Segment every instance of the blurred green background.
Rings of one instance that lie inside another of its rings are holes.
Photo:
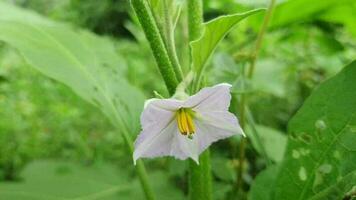
[[[98,191],[98,199],[118,199],[109,195],[101,197],[99,191],[106,191],[113,194],[120,193],[120,199],[143,199],[142,195],[133,170],[132,156],[128,155],[121,136],[99,110],[76,95],[68,87],[41,74],[33,68],[29,67],[18,52],[4,43],[0,43],[0,199],[50,199],[50,195],[65,193],[76,195]],[[273,161],[280,161],[285,147],[287,123],[315,87],[321,82],[341,70],[343,66],[356,57],[356,1],[318,0],[291,0],[279,1],[269,30],[266,34],[252,84],[238,77],[247,60],[246,55],[250,52],[263,16],[259,15],[243,22],[219,46],[217,52],[211,60],[207,83],[229,82],[233,84],[234,94],[253,90],[250,106],[260,133],[265,133],[260,137],[273,138],[265,141]],[[53,20],[63,21],[103,36],[109,38],[129,69],[125,72],[129,82],[142,89],[147,98],[154,96],[153,90],[167,96],[165,88],[143,34],[126,0],[1,0],[4,2],[35,11]],[[152,182],[162,199],[184,199],[187,192],[187,169],[185,163],[169,158],[161,158],[146,161]],[[212,156],[215,199],[227,199],[235,178],[234,169],[239,163],[235,155],[239,138],[231,138],[212,145]],[[245,11],[252,8],[265,7],[269,3],[264,0],[204,0],[204,16],[206,21],[219,15]],[[247,184],[246,192],[254,178],[266,165],[252,138],[247,149],[247,169],[243,175]],[[183,20],[179,23],[176,42],[180,49],[180,57],[183,67],[187,67],[188,50],[184,47],[185,25]],[[12,184],[20,184],[21,191],[16,187]],[[54,188],[64,188],[55,193]],[[9,191],[18,194],[16,198]],[[37,195],[31,196],[34,190]],[[1,192],[5,188],[7,192]]]

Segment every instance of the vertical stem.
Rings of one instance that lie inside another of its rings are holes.
[[[171,61],[177,78],[180,83],[183,79],[183,74],[178,58],[176,51],[174,36],[174,29],[172,23],[171,13],[169,13],[170,9],[168,5],[167,0],[163,0],[164,10],[164,18],[166,34],[166,45],[168,53],[169,56]]]
[[[203,28],[203,4],[202,0],[189,0],[187,1],[188,11],[188,19],[189,37],[189,41],[193,41],[199,38],[202,32]]]
[[[201,35],[203,30],[203,4],[202,0],[189,0],[187,1],[188,11],[188,22],[189,38],[189,42],[191,42],[198,39]],[[194,81],[193,88],[193,92],[195,92],[199,90],[201,81],[200,82],[201,76],[201,72],[197,72],[197,75]],[[190,56],[190,63],[192,63],[192,59]]]
[[[131,0],[131,4],[137,16],[152,50],[156,61],[162,76],[164,80],[168,90],[171,95],[174,94],[176,86],[178,85],[178,81],[175,74],[173,67],[160,32],[146,0]]]
[[[137,162],[136,160],[136,167],[135,167],[140,179],[141,187],[142,187],[145,194],[146,199],[149,200],[154,200],[155,198],[154,194],[149,183],[149,181],[146,170],[144,164],[142,160],[138,160]]]
[[[189,195],[189,200],[212,200],[212,183],[211,176],[210,153],[208,149],[202,153],[199,159],[200,164],[198,165],[192,160],[189,161]],[[202,0],[187,0],[188,12],[188,19],[189,37],[189,41],[193,41],[200,37],[202,32],[203,24],[203,5]],[[199,86],[194,87],[198,88]]]
[[[247,141],[247,140],[244,136],[241,140],[239,148],[239,164],[237,170],[237,183],[235,188],[235,192],[242,188],[243,184],[243,177],[245,157],[245,149]],[[246,95],[244,94],[242,94],[240,101],[239,109],[240,115],[240,120],[239,120],[241,128],[244,130],[246,124],[245,111],[246,99]]]
[[[138,160],[137,162],[136,160],[136,164],[135,168],[138,176],[140,180],[141,186],[147,200],[153,200],[155,199],[153,191],[149,183],[147,173],[145,167],[145,166],[142,161],[143,160]],[[128,133],[127,129],[125,130],[123,130],[122,135],[124,139],[126,146],[127,146],[130,153],[132,155],[134,151],[134,146],[133,148],[132,140],[129,134]]]
[[[271,0],[270,2],[264,18],[262,26],[258,34],[256,42],[253,50],[251,54],[252,54],[252,58],[250,62],[250,66],[248,71],[247,76],[248,79],[252,79],[258,54],[262,44],[263,38],[268,26],[268,24],[272,15],[275,4],[275,0]],[[245,149],[247,141],[247,139],[246,138],[242,138],[240,146],[239,156],[240,160],[239,165],[237,172],[237,178],[236,191],[243,188],[243,183],[242,176],[244,171],[245,153]],[[246,111],[247,99],[246,94],[242,94],[240,104],[240,124],[242,128],[244,128],[246,124],[246,119],[245,115]]]
[[[211,200],[212,198],[212,183],[211,176],[210,153],[209,149],[208,149],[200,155],[199,162],[201,164],[197,165],[194,161],[190,160],[189,161],[189,199],[192,200]]]
[[[258,54],[262,44],[263,38],[268,26],[270,19],[272,16],[275,4],[275,0],[271,0],[267,9],[266,14],[264,18],[262,26],[259,33],[258,34],[254,49],[252,53],[251,65],[250,66],[248,73],[248,78],[252,78],[254,72],[256,60],[257,60]]]

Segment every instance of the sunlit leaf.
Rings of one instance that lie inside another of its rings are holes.
[[[190,43],[192,55],[193,64],[193,68],[197,71],[201,71],[214,51],[219,42],[223,39],[226,34],[239,22],[249,16],[263,11],[263,9],[258,9],[240,14],[237,14],[222,16],[205,23],[204,24],[204,30],[202,35],[199,39],[194,41]]]
[[[277,179],[275,189],[275,199],[283,199],[287,197],[292,200],[296,199],[307,199],[315,196],[315,199],[325,199],[316,197],[327,197],[320,193],[331,192],[333,199],[342,199],[346,192],[349,191],[356,182],[355,172],[356,166],[356,133],[354,129],[356,122],[356,87],[355,83],[356,77],[356,60],[350,64],[341,72],[337,75],[321,85],[312,94],[306,101],[302,107],[289,123],[289,131],[291,136],[289,140],[287,150],[283,161],[280,167],[280,172]],[[345,184],[345,182],[351,182],[351,184]]]
[[[103,164],[87,167],[75,163],[55,161],[36,161],[28,166],[22,173],[22,181],[5,183],[0,183],[0,196],[2,199],[21,200],[25,199],[28,200],[109,200],[120,199],[124,200],[135,199],[144,199],[144,195],[140,188],[138,180],[132,176],[128,169],[118,168],[111,165]],[[149,176],[152,181],[155,190],[160,191],[157,196],[160,199],[171,199],[178,200],[183,199],[183,194],[167,180],[167,175],[163,173],[153,173]]]
[[[125,65],[122,58],[117,55],[112,44],[108,39],[102,38],[85,31],[74,30],[68,26],[61,24],[57,24],[53,22],[49,25],[46,23],[29,23],[24,19],[22,17],[27,16],[40,16],[30,14],[14,7],[8,6],[7,15],[0,14],[0,39],[16,48],[29,64],[44,74],[67,85],[82,98],[100,108],[109,118],[114,124],[121,128],[125,128],[134,133],[138,131],[138,121],[144,98],[140,91],[128,83],[125,79]],[[17,13],[24,14],[20,18]]]

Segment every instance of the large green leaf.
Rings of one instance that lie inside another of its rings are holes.
[[[33,24],[43,24],[52,25],[55,24],[51,21],[43,17],[42,17],[36,13],[22,9],[17,8],[10,4],[0,1],[0,19],[3,20],[7,20],[20,21]]]
[[[0,40],[4,41],[17,49],[29,64],[44,74],[61,82],[67,85],[71,88],[84,99],[98,107],[105,113],[114,124],[121,128],[126,128],[135,133],[138,131],[138,121],[140,112],[142,108],[144,97],[140,91],[128,83],[125,79],[125,65],[122,58],[117,55],[110,40],[96,36],[88,32],[84,31],[75,30],[63,24],[58,24],[54,22],[48,23],[42,23],[42,21],[48,21],[41,18],[37,15],[11,6],[7,6],[7,12],[0,14]],[[32,22],[26,21],[26,17],[38,19]]]
[[[289,0],[277,6],[274,12],[271,24],[272,27],[279,26],[287,25],[291,23],[300,22],[311,20],[316,16],[336,6],[341,5],[345,3],[350,3],[354,0],[322,0],[324,1],[316,0]]]
[[[274,188],[274,183],[276,179],[276,175],[278,172],[279,167],[276,165],[270,167],[259,173],[257,177],[255,178],[251,188],[248,195],[248,200],[272,200],[272,196],[271,195]]]
[[[346,29],[355,37],[356,37],[356,26],[354,20],[356,17],[356,11],[355,13],[356,7],[356,1],[352,1],[346,4],[342,4],[338,6],[334,6],[320,16],[319,17],[320,19],[328,22],[337,23],[343,24]]]
[[[275,199],[279,199],[302,200],[314,197],[314,199],[330,199],[330,196],[322,194],[328,194],[332,195],[333,199],[342,199],[343,195],[353,187],[356,183],[356,179],[355,175],[356,169],[356,91],[356,60],[346,67],[337,75],[324,83],[312,93],[298,112],[289,123],[289,132],[291,136],[288,143],[286,153],[283,161],[280,167],[280,172],[277,179],[275,189]]]
[[[144,199],[144,195],[136,178],[134,178],[128,169],[118,168],[111,165],[103,164],[91,166],[84,166],[74,163],[58,161],[37,161],[32,163],[23,171],[22,176],[23,180],[18,182],[0,183],[0,198],[8,200],[89,200]],[[158,199],[171,199],[178,200],[183,199],[183,195],[167,178],[167,174],[155,172],[149,176],[153,183],[154,188],[157,192]]]
[[[257,135],[252,134],[252,131],[250,127],[246,130],[246,133],[249,139],[250,139],[253,146],[260,154],[263,150],[258,143],[259,141],[258,142],[259,139],[264,148],[268,157],[272,160],[276,162],[280,162],[283,158],[284,153],[286,148],[287,139],[285,135],[281,132],[275,129],[266,126],[260,125],[256,125],[255,130],[256,128]],[[258,136],[258,138],[255,137]]]
[[[219,42],[223,39],[226,34],[239,22],[249,16],[258,13],[264,9],[257,9],[251,11],[239,14],[228,15],[219,17],[208,22],[204,23],[204,30],[202,36],[198,39],[190,43],[192,55],[192,62],[195,71],[201,71],[214,51]]]

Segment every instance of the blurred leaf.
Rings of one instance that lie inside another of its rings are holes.
[[[315,19],[315,16],[319,15],[327,10],[340,5],[352,3],[354,0],[322,0],[324,1],[316,0],[290,0],[280,4],[276,7],[271,22],[272,27],[288,25],[292,23],[298,22],[309,21]]]
[[[206,64],[208,60],[213,53],[215,49],[218,44],[231,29],[239,22],[249,16],[263,11],[263,9],[258,9],[240,14],[236,14],[223,16],[217,18],[203,24],[204,26],[204,30],[202,36],[198,39],[190,43],[192,55],[192,60],[193,66],[196,71],[201,71]]]
[[[122,60],[116,53],[110,41],[104,38],[101,38],[85,31],[75,31],[68,26],[61,24],[52,23],[52,25],[29,23],[21,17],[10,15],[13,13],[21,13],[22,10],[9,6],[7,10],[15,12],[7,12],[8,15],[0,17],[0,39],[8,43],[19,51],[30,65],[44,74],[65,84],[75,91],[82,98],[98,107],[108,116],[112,123],[120,128],[125,128],[134,133],[138,133],[139,127],[138,119],[143,105],[144,97],[140,91],[128,83],[125,79],[125,66]],[[30,16],[30,12],[23,12]]]
[[[273,60],[261,60],[257,62],[256,70],[253,79],[254,88],[260,92],[272,94],[276,96],[277,97],[281,97],[281,98],[286,96],[286,91],[285,84],[287,77],[286,69],[285,65],[284,65]]]
[[[274,187],[274,183],[276,178],[277,178],[276,174],[278,173],[278,165],[273,165],[275,166],[271,166],[258,174],[253,183],[248,195],[248,200],[272,200],[271,193]]]
[[[258,139],[260,139],[261,142],[263,146],[266,151],[267,156],[271,159],[276,162],[278,162],[282,161],[284,154],[287,142],[287,137],[281,132],[275,129],[261,125],[256,125],[255,127],[259,138],[255,137],[255,135],[251,133],[252,131],[250,127],[246,130],[246,133],[248,137],[251,141],[254,148],[260,153],[262,153],[262,150],[258,144]]]
[[[21,22],[35,24],[41,24],[52,25],[55,24],[51,21],[47,19],[42,17],[36,13],[22,9],[19,9],[12,5],[0,1],[0,20],[23,21]]]
[[[103,199],[107,200],[116,199],[119,197],[123,199],[130,199],[128,196],[137,192],[132,190],[134,183],[129,177],[127,172],[117,170],[111,166],[104,165],[92,167],[86,167],[72,163],[53,161],[37,161],[29,165],[22,173],[23,181],[17,182],[0,183],[0,194],[1,198],[15,200],[31,199],[36,200],[48,200],[85,199]]]
[[[355,9],[356,11],[356,1],[353,1],[339,6],[335,6],[330,9],[319,17],[321,19],[325,21],[336,23],[340,23],[344,25],[347,30],[355,37],[356,37],[356,26],[355,22],[356,14]]]
[[[144,199],[143,193],[137,180],[130,177],[130,172],[126,169],[121,168],[116,169],[114,166],[104,164],[87,167],[72,163],[56,161],[37,161],[29,165],[22,173],[23,181],[19,182],[0,183],[0,194],[1,198],[11,200],[75,200],[89,200],[140,199]],[[183,194],[167,180],[167,175],[160,172],[150,174],[150,180],[155,180],[153,185],[158,195],[158,199],[169,199],[178,200],[183,199]]]
[[[212,171],[215,176],[224,181],[228,182],[232,182],[234,181],[236,177],[235,175],[235,171],[233,166],[231,160],[230,160],[219,155],[212,158]]]
[[[339,74],[320,85],[305,102],[302,107],[289,123],[289,130],[291,137],[288,142],[287,151],[283,160],[278,177],[276,181],[275,192],[275,199],[282,199],[286,197],[291,200],[296,199],[302,199],[327,197],[320,193],[331,192],[333,199],[342,199],[345,194],[356,184],[356,178],[354,175],[356,167],[356,142],[355,131],[352,127],[356,126],[356,87],[355,83],[356,77],[356,60],[346,67]]]

